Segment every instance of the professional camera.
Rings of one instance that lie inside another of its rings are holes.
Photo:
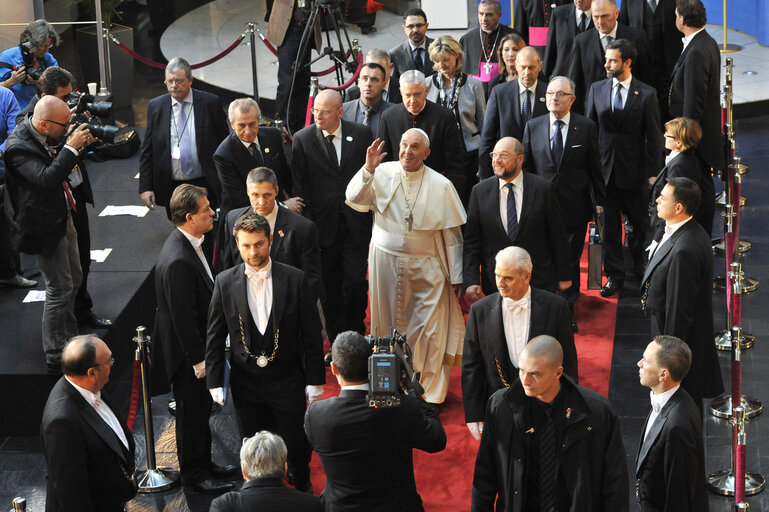
[[[112,102],[94,102],[95,98],[93,95],[81,92],[74,92],[70,94],[67,107],[75,109],[75,115],[72,121],[75,126],[82,124],[87,124],[90,132],[96,137],[106,142],[113,143],[120,129],[116,126],[108,125],[103,123],[98,119],[101,117],[107,117],[111,114]],[[85,116],[86,112],[92,117]]]
[[[34,80],[38,80],[43,72],[35,68],[34,63],[35,54],[37,49],[30,40],[19,45],[21,53],[23,64],[25,68],[27,76]]]
[[[412,354],[406,338],[394,329],[389,337],[368,336],[365,338],[371,347],[373,352],[368,361],[369,391],[367,398],[370,407],[377,408],[386,408],[397,407],[401,406],[400,392],[414,393],[418,396],[422,395],[424,391],[419,381],[421,372],[415,372],[411,364]]]

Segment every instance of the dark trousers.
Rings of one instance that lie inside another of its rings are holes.
[[[568,242],[568,252],[571,287],[559,294],[568,302],[569,307],[573,312],[574,304],[580,295],[580,260],[584,249],[587,226],[592,216],[592,206],[590,200],[586,198],[581,204],[574,204],[574,201],[561,200],[561,211],[565,226]],[[589,191],[585,190],[586,196]]]
[[[311,448],[304,432],[305,397],[304,388],[304,378],[299,368],[287,372],[278,378],[274,375],[255,375],[233,364],[230,382],[238,427],[242,437],[249,437],[262,430],[269,430],[281,436],[284,440],[288,449],[287,462],[297,484],[302,484],[308,481],[310,473],[309,466],[311,455]],[[256,364],[250,361],[246,364]]]
[[[624,281],[625,271],[622,237],[623,226],[622,215],[623,213],[633,226],[632,243],[630,247],[634,263],[640,264],[643,253],[643,244],[646,239],[649,220],[644,187],[634,190],[623,190],[616,187],[612,175],[607,186],[607,192],[604,209],[604,244],[603,248],[604,272],[610,277],[621,282]]]
[[[321,265],[324,290],[321,300],[329,342],[332,343],[339,333],[350,330],[365,334],[365,320],[368,297],[368,282],[366,278],[368,246],[356,242],[351,235],[344,219],[340,214],[337,238],[331,246],[321,247]]]
[[[312,46],[312,32],[310,32],[311,39],[308,43],[301,62],[297,62],[299,47],[304,27],[291,22],[286,33],[282,44],[277,48],[279,63],[277,76],[278,80],[278,86],[276,100],[277,117],[286,120],[291,132],[294,133],[304,127],[310,87],[310,70],[309,65]],[[294,65],[299,66],[291,98],[288,97],[291,87]],[[290,107],[289,112],[290,118],[286,119],[286,110],[290,101]]]
[[[6,217],[3,206],[2,200],[0,200],[0,279],[13,278],[18,272],[18,255],[11,247],[11,235],[9,222]]]
[[[206,379],[196,379],[191,365],[183,365],[172,378],[171,383],[174,397],[176,401],[176,443],[182,481],[183,485],[193,485],[209,477],[209,467],[211,463],[211,434],[209,421],[212,405],[212,400],[206,385]]]
[[[73,192],[73,197],[75,198],[77,211],[72,211],[72,218],[75,229],[77,233],[77,238],[81,269],[83,274],[81,284],[76,294],[74,310],[76,318],[86,315],[91,311],[93,304],[91,297],[87,289],[87,283],[91,262],[90,251],[91,249],[89,223],[87,211],[88,206],[78,186]]]

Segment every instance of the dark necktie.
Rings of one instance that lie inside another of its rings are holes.
[[[557,170],[560,163],[563,151],[563,141],[561,131],[561,127],[563,123],[561,120],[556,120],[551,151],[552,156]]]
[[[578,29],[578,33],[582,33],[586,31],[587,25],[587,17],[585,13],[583,12],[580,16],[580,21]]]
[[[603,48],[604,52],[608,46],[608,45],[612,43],[614,39],[612,36],[605,36],[602,41]]]
[[[338,166],[339,164],[337,155],[336,150],[333,143],[334,138],[334,134],[330,134],[325,137],[326,144],[326,148],[329,158],[334,166]]]
[[[363,112],[363,123],[365,126],[369,126],[371,117],[372,116],[374,115],[374,110],[370,107],[365,107],[364,111]]]
[[[525,91],[525,96],[522,107],[522,120],[524,125],[531,117],[531,92],[528,88]]]
[[[416,70],[421,71],[423,71],[423,68],[424,64],[422,54],[424,50],[423,48],[419,47],[415,49],[414,56],[414,61],[416,68]]]
[[[255,143],[251,143],[251,145],[250,143],[247,149],[251,155],[252,156],[254,156],[255,155],[256,147]]]
[[[517,234],[518,223],[517,218],[517,210],[515,196],[512,183],[507,183],[506,186],[508,190],[507,195],[507,234],[510,242],[514,242]]]
[[[621,113],[623,109],[623,105],[621,92],[623,87],[621,83],[617,83],[616,94],[614,100],[614,113]]]
[[[543,512],[556,512],[556,467],[557,465],[555,428],[552,417],[552,411],[550,405],[544,409],[543,422],[538,440],[539,448],[539,487],[540,509]]]

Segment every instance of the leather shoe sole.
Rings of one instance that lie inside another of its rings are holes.
[[[210,478],[209,478],[191,486],[193,491],[206,494],[221,494],[235,489],[234,483],[228,482],[220,482]]]

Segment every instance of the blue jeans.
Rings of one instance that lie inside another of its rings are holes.
[[[82,273],[80,263],[77,236],[71,215],[68,211],[65,236],[60,239],[54,252],[50,257],[37,256],[37,260],[46,284],[46,295],[42,319],[42,342],[47,364],[58,364],[61,360],[61,353],[66,342],[72,337],[77,335],[77,323],[74,314],[74,306],[76,294],[82,280]]]

